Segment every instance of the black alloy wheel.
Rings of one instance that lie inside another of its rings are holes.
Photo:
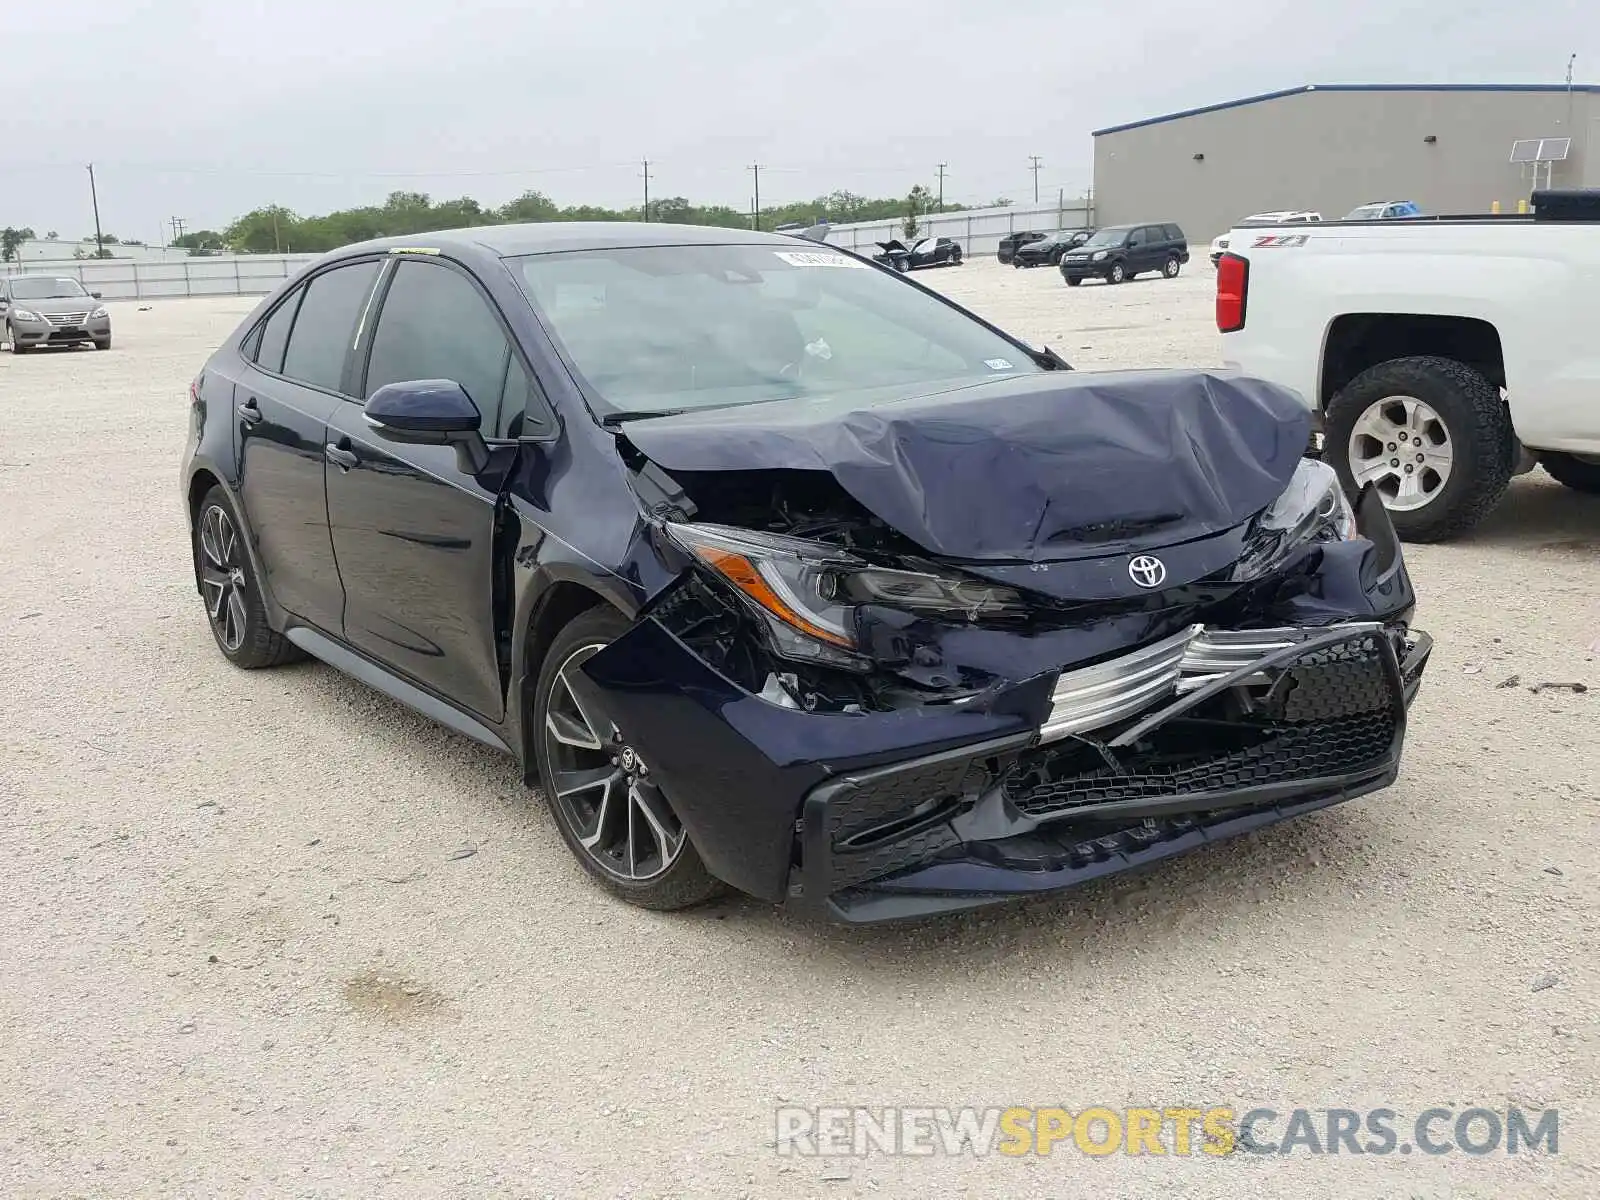
[[[540,775],[546,799],[564,840],[586,870],[616,894],[638,906],[665,911],[699,904],[723,891],[723,885],[707,872],[684,827],[642,755],[626,741],[605,714],[598,690],[581,670],[584,663],[629,628],[629,621],[611,609],[594,609],[584,613],[558,635],[541,670],[535,697],[534,713]]]

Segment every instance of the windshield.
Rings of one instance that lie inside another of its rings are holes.
[[[971,382],[1042,370],[1022,349],[933,297],[855,258],[828,249],[800,250],[749,244],[616,248],[526,256],[511,261],[530,299],[599,402],[599,412],[651,413],[809,397],[887,386],[914,388]]]
[[[11,280],[11,293],[13,298],[19,300],[36,300],[58,298],[82,297],[88,295],[81,284],[71,278],[24,277]]]
[[[1091,248],[1117,245],[1122,243],[1132,227],[1112,227],[1098,231],[1084,243],[1084,248]]]
[[[1350,212],[1344,219],[1349,220],[1379,219],[1386,207],[1385,203],[1359,206]]]

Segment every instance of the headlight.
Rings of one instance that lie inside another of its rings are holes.
[[[1271,569],[1293,549],[1309,543],[1350,540],[1358,536],[1355,515],[1336,472],[1325,463],[1312,459],[1302,459],[1285,490],[1256,517],[1247,542],[1245,553],[1236,565],[1235,579],[1253,578]]]
[[[96,319],[108,316],[108,309],[104,306],[98,306],[88,314],[89,319]]]
[[[714,525],[673,523],[666,526],[669,536],[735,591],[764,622],[774,651],[783,657],[846,667],[861,668],[855,610],[862,605],[878,605],[911,613],[962,621],[1022,611],[1023,601],[1014,589],[956,576],[878,568],[847,553],[811,541]]]
[[[1092,257],[1092,261],[1100,261],[1107,258],[1109,252],[1105,250],[1099,250],[1094,253]]]
[[[44,318],[39,314],[33,311],[20,308],[13,308],[11,311],[11,316],[16,319],[33,322],[42,321]]]

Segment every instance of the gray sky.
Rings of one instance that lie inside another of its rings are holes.
[[[1030,154],[1042,156],[1041,193],[1080,193],[1090,182],[1091,128],[1308,82],[1560,82],[1575,50],[1577,82],[1600,79],[1600,5],[1588,0],[1263,0],[1204,9],[1181,0],[941,0],[736,4],[726,0],[546,0],[526,10],[476,0],[409,6],[360,0],[98,0],[64,17],[53,4],[7,3],[0,76],[0,222],[80,236],[93,230],[84,163],[95,161],[104,229],[125,238],[154,239],[168,216],[217,229],[245,210],[274,201],[306,214],[375,201],[399,187],[496,204],[533,187],[561,202],[636,203],[641,156],[652,158],[652,193],[749,207],[750,162],[763,162],[763,203],[805,198],[840,187],[868,195],[903,194],[946,160],[948,200],[1031,199]]]

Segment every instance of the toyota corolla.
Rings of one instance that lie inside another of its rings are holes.
[[[731,887],[843,921],[864,922],[956,910],[1064,888],[1382,789],[1396,778],[1406,720],[1431,644],[1411,623],[1416,598],[1380,499],[1344,493],[1333,470],[1302,456],[1309,434],[1304,405],[1277,386],[1216,371],[1079,372],[899,274],[848,252],[760,233],[654,225],[547,224],[485,228],[351,246],[318,260],[265,301],[210,359],[191,386],[192,425],[181,480],[198,590],[218,648],[236,667],[263,668],[309,654],[518,760],[583,868],[622,898],[655,909],[684,908]]]

